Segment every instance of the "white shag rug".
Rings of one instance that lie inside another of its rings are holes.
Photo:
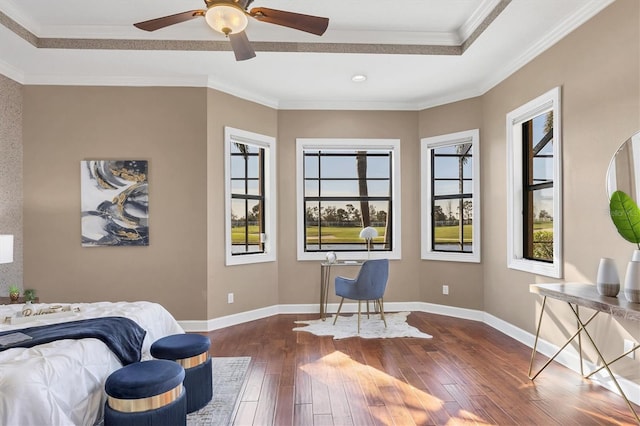
[[[306,326],[293,328],[293,331],[302,331],[309,332],[318,336],[324,336],[333,335],[335,339],[340,339],[352,337],[371,338],[385,338],[404,337],[431,338],[432,336],[422,332],[416,328],[409,325],[406,320],[410,312],[402,312],[398,313],[385,313],[387,327],[385,328],[384,323],[381,319],[380,314],[371,314],[369,319],[366,313],[361,314],[360,334],[357,333],[357,313],[349,316],[340,315],[337,320],[335,325],[333,325],[333,316],[328,317],[324,320],[295,321],[296,324],[306,324]]]

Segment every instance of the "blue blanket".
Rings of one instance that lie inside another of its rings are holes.
[[[69,339],[97,338],[107,345],[112,352],[117,356],[124,366],[141,360],[142,346],[146,331],[132,320],[122,317],[106,317],[81,320],[1,332],[0,336],[20,332],[32,338],[30,339],[14,343],[7,347],[0,347],[0,351],[17,347],[29,348],[40,344],[49,343],[56,340]]]

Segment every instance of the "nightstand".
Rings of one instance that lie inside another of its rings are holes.
[[[15,304],[24,304],[25,302],[25,298],[23,297],[19,297],[18,301],[13,301],[8,297],[0,297],[0,305]],[[39,303],[39,298],[37,297],[31,302],[35,303]]]

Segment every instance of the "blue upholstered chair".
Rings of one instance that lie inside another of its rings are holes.
[[[335,278],[335,289],[336,295],[342,298],[333,323],[335,325],[337,319],[342,307],[345,298],[358,301],[358,334],[360,331],[361,301],[367,301],[367,313],[369,310],[368,301],[374,301],[381,314],[381,318],[386,326],[386,320],[384,316],[383,297],[387,284],[389,272],[389,263],[388,259],[376,259],[374,260],[368,260],[363,263],[359,272],[355,279],[352,279],[339,276]]]

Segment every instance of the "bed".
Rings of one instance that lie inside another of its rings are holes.
[[[28,348],[11,348],[0,352],[0,425],[6,426],[81,425],[92,425],[101,423],[105,398],[104,383],[109,374],[122,366],[116,355],[100,340],[93,338],[75,340],[60,340]],[[142,360],[151,358],[149,353],[150,345],[160,337],[185,332],[169,312],[158,303],[142,302],[103,302],[83,304],[56,304],[71,309],[72,313],[38,316],[37,320],[14,324],[5,321],[6,317],[11,317],[22,311],[24,305],[0,305],[0,332],[56,323],[104,317],[124,317],[133,320],[146,331],[142,347]],[[54,304],[34,304],[31,308],[36,312]]]

